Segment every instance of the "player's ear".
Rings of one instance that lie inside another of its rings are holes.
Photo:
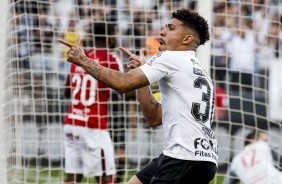
[[[185,45],[190,44],[193,40],[193,35],[187,34],[189,35],[185,35],[185,37],[183,39],[183,44]]]

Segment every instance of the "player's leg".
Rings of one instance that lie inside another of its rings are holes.
[[[64,132],[65,140],[64,144],[65,148],[65,171],[66,175],[65,184],[70,184],[78,182],[81,182],[83,177],[82,173],[81,156],[79,144],[80,144],[79,136],[75,134],[79,131],[75,130],[77,127],[70,125],[64,125]]]
[[[143,184],[135,174],[128,182],[127,184]]]
[[[125,153],[125,149],[124,142],[120,144],[123,144],[121,145],[116,145],[115,148],[115,152],[117,156],[118,157],[116,162],[117,166],[116,180],[116,183],[120,183],[124,180],[125,166],[125,158],[126,160],[125,155],[126,155]],[[123,136],[124,138],[124,134],[125,134],[124,132]]]
[[[115,184],[115,179],[114,175],[107,175],[103,174],[103,176],[96,176],[95,178],[97,183],[102,184]]]
[[[102,157],[102,165],[103,173],[102,180],[102,184],[114,184],[115,182],[116,167],[115,162],[115,152],[113,142],[108,131],[104,131],[103,134],[104,134],[103,143],[103,149],[101,153]]]
[[[158,160],[158,158],[155,158],[147,165],[135,174],[128,182],[128,184],[149,184],[152,178],[156,172],[157,170],[158,164],[157,166]]]
[[[215,164],[211,162],[201,161],[190,161],[190,165],[188,162],[188,168],[187,166],[186,172],[181,181],[180,184],[186,184],[188,180],[189,181],[197,181],[197,183],[202,184],[208,184],[214,177],[216,173],[217,169],[216,165]]]
[[[101,177],[99,176],[96,177],[96,182],[103,184],[115,184],[115,179],[114,175],[107,175],[106,172],[106,161],[105,157],[104,150],[101,150],[101,155],[102,167],[103,175]]]
[[[81,174],[72,174],[68,173],[67,172],[66,177],[64,184],[74,184],[82,181],[83,175]]]
[[[105,184],[113,184],[115,181],[114,176],[116,173],[114,153],[114,148],[108,131],[106,130],[102,130],[92,129],[88,131],[88,132],[85,136],[86,148],[84,152],[82,157],[83,163],[83,175],[89,177],[95,177],[98,182],[101,181],[100,183]]]
[[[98,176],[94,178],[96,178],[96,182],[100,184],[115,184],[115,180],[114,175],[108,175],[110,176],[104,175],[102,177]]]

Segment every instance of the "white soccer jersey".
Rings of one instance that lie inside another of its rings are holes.
[[[259,141],[248,146],[242,151],[234,157],[231,165],[230,172],[234,173],[244,184],[282,184],[282,173],[275,168],[271,152],[271,150],[268,145],[266,141]]]
[[[158,81],[161,94],[162,110],[163,114],[162,119],[162,124],[164,129],[165,139],[165,143],[163,151],[164,155],[179,159],[203,161],[209,161],[217,164],[218,155],[217,152],[217,142],[214,134],[211,128],[211,122],[214,106],[214,91],[212,82],[209,76],[200,64],[195,56],[195,51],[164,51],[157,54],[140,68],[145,74],[151,84]]]

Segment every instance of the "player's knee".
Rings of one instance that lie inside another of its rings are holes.
[[[102,184],[115,184],[115,179],[113,175],[109,176],[103,176],[102,179]]]
[[[64,184],[73,184],[77,182],[81,182],[83,177],[83,175],[79,174],[67,174],[67,176],[64,182]]]

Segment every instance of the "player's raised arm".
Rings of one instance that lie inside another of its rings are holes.
[[[129,61],[127,65],[128,69],[131,70],[140,66],[146,63],[146,60],[144,54],[143,54],[145,50],[144,48],[140,49],[140,56],[137,56],[128,50],[122,47],[118,48],[123,52],[129,56]]]
[[[129,92],[129,91],[133,90],[149,85],[149,81],[143,72],[138,68],[131,71],[127,73],[122,73],[109,68],[105,67],[101,65],[96,61],[92,60],[85,56],[83,49],[82,40],[78,41],[78,45],[73,44],[61,39],[57,41],[70,48],[67,54],[67,60],[70,62],[82,67],[83,69],[96,79],[102,82],[107,85],[111,88],[121,93]],[[138,58],[136,55],[132,55],[133,57]]]

